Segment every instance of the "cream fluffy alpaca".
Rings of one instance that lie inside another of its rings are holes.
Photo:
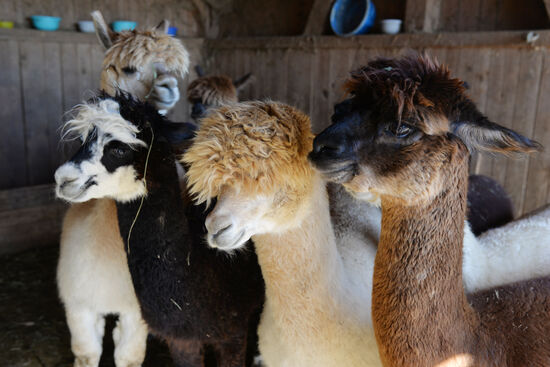
[[[141,317],[141,312],[133,287],[121,238],[113,235],[118,233],[118,223],[114,203],[110,200],[99,199],[76,205],[70,207],[64,219],[57,275],[59,294],[65,306],[68,325],[71,331],[71,345],[75,358],[75,366],[97,366],[101,355],[104,330],[104,315],[115,313],[119,314],[119,320],[113,334],[115,345],[115,362],[117,366],[140,366],[145,356],[147,327]]]

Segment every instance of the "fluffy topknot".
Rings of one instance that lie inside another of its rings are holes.
[[[213,111],[201,121],[201,125],[193,144],[181,160],[188,166],[187,177],[190,191],[198,203],[207,201],[219,195],[223,186],[230,186],[242,192],[253,194],[273,194],[283,190],[287,198],[302,191],[307,184],[304,179],[311,176],[312,170],[307,159],[307,155],[312,147],[313,136],[309,117],[298,110],[285,104],[270,101],[262,102],[257,101],[223,106]]]
[[[170,36],[154,30],[144,31],[134,31],[117,32],[112,46],[106,51],[103,63],[103,68],[109,68],[110,65],[119,65],[135,67],[137,68],[145,65],[151,65],[156,62],[162,62],[166,67],[167,71],[183,77],[187,74],[190,61],[188,52],[179,40]]]
[[[457,105],[457,99],[465,97],[465,89],[462,81],[451,77],[448,68],[426,55],[412,54],[401,58],[393,59],[379,58],[356,70],[351,72],[350,76],[343,86],[346,92],[355,95],[364,103],[380,106],[381,104],[392,110],[397,120],[408,119],[416,120],[427,113],[450,116],[450,109]]]

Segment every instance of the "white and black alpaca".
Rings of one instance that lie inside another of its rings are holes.
[[[180,189],[172,143],[180,143],[191,136],[190,124],[170,124],[150,106],[123,95],[112,97],[104,94],[80,107],[77,117],[68,123],[68,129],[82,138],[83,144],[74,157],[56,171],[57,195],[69,201],[85,201],[93,198],[108,197],[116,199],[120,232],[125,241],[130,272],[143,315],[152,332],[167,341],[176,366],[203,366],[206,350],[214,354],[219,366],[244,366],[255,351],[255,345],[246,345],[251,333],[256,334],[255,328],[264,297],[264,285],[254,251],[246,252],[230,258],[206,247],[202,242],[205,212],[203,207],[185,208]],[[187,216],[193,217],[189,229]]]

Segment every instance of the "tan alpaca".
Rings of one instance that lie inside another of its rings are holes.
[[[468,171],[468,148],[507,153],[516,152],[530,152],[541,148],[538,144],[512,131],[488,121],[465,95],[462,81],[450,78],[448,70],[426,57],[408,57],[397,60],[377,60],[353,73],[346,85],[351,95],[344,110],[333,118],[334,124],[316,138],[311,159],[324,173],[356,192],[373,192],[380,195],[383,209],[381,234],[374,270],[372,316],[381,358],[384,366],[550,366],[550,278],[541,278],[517,283],[466,296],[463,289],[462,270],[462,247]]]
[[[72,205],[67,212],[63,223],[57,276],[57,280],[60,297],[65,307],[68,325],[71,333],[71,345],[75,360],[75,366],[93,367],[98,365],[102,349],[102,339],[104,331],[104,315],[109,314],[119,314],[119,321],[113,333],[115,344],[115,362],[117,366],[140,366],[145,356],[147,327],[141,317],[141,311],[134,290],[128,267],[122,239],[119,233],[115,203],[110,199],[100,199]],[[118,88],[150,101],[159,108],[171,108],[179,98],[176,76],[183,76],[188,68],[188,53],[180,42],[157,31],[113,33],[109,31],[99,12],[93,12],[97,33],[104,46],[108,46],[101,78],[101,88],[112,93]],[[160,28],[167,25],[163,21]]]
[[[370,298],[372,269],[375,247],[358,242],[336,244],[329,211],[327,194],[324,182],[306,160],[313,138],[308,117],[290,106],[272,102],[251,102],[237,104],[215,110],[202,120],[200,129],[193,145],[184,156],[184,163],[189,164],[188,175],[190,191],[200,201],[208,201],[216,196],[218,202],[206,220],[208,244],[226,251],[242,247],[249,238],[253,239],[266,285],[266,299],[258,331],[260,352],[266,366],[371,366],[379,364],[370,316]]]
[[[236,80],[232,80],[230,77],[223,75],[215,75],[205,76],[201,67],[196,65],[196,70],[199,77],[189,84],[187,91],[187,99],[192,106],[191,117],[196,120],[204,116],[208,108],[218,107],[224,104],[238,102],[238,93],[254,80],[253,74],[249,73]]]

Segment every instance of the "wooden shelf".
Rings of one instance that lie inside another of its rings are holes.
[[[533,44],[526,43],[526,36],[529,30],[525,31],[507,31],[471,32],[423,33],[389,35],[377,34],[357,36],[345,38],[334,36],[314,36],[237,38],[205,41],[208,48],[221,49],[243,48],[260,49],[269,49],[288,48],[309,50],[320,49],[348,49],[352,48],[363,49],[375,48],[380,49],[402,47],[419,48],[428,47],[432,48],[447,47],[530,47],[537,46],[550,48],[550,30],[535,30],[541,37]]]

